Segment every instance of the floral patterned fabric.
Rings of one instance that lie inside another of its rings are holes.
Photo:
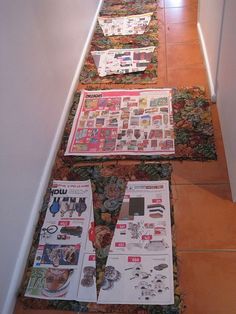
[[[157,5],[159,1],[157,0],[122,0],[124,1],[116,0],[105,0],[101,9],[100,14],[102,16],[107,16],[105,15],[114,16],[123,16],[135,14],[141,14],[151,12],[155,10]]]
[[[118,1],[110,1],[106,0],[100,12],[100,16],[122,16],[152,12],[153,14],[150,22],[145,33],[141,35],[117,36],[110,36],[108,37],[104,36],[101,28],[97,22],[96,28],[91,42],[89,51],[79,78],[80,83],[85,84],[115,83],[122,84],[143,83],[157,82],[157,48],[153,54],[152,59],[146,70],[143,72],[115,75],[111,75],[104,77],[99,77],[96,66],[92,57],[91,51],[95,51],[111,49],[132,48],[153,46],[158,47],[158,32],[157,9],[157,1],[153,0],[123,1],[121,5]]]
[[[169,155],[149,156],[151,155],[138,156],[122,155],[98,157],[84,156],[64,156],[66,146],[69,136],[74,117],[79,100],[80,94],[76,92],[74,99],[73,105],[66,125],[63,140],[58,155],[61,163],[70,164],[86,161],[102,161],[123,159],[136,160],[186,160],[186,159],[203,161],[206,160],[215,160],[217,159],[214,137],[214,132],[211,115],[210,103],[202,89],[198,87],[175,89],[173,91],[173,112],[175,136],[175,155]]]
[[[205,161],[203,160],[216,160],[217,158],[214,136],[214,130],[212,122],[210,103],[206,97],[204,91],[198,87],[191,88],[176,89],[174,92],[173,103],[173,112],[175,132],[175,155],[172,159],[188,159]]]
[[[64,172],[58,171],[58,165],[56,162],[53,172],[53,179],[64,180],[86,180],[90,179],[92,183],[95,224],[95,230],[96,238],[95,242],[97,270],[97,282],[98,290],[103,277],[104,270],[109,249],[122,202],[127,182],[134,181],[170,180],[171,174],[171,168],[170,164],[146,164],[142,163],[138,165],[128,166],[118,166],[114,165],[106,166],[92,166],[80,167],[75,164]],[[25,276],[20,299],[26,308],[67,310],[84,312],[89,311],[97,313],[139,313],[142,309],[141,313],[174,314],[180,313],[180,309],[182,305],[178,286],[177,275],[177,265],[175,251],[173,246],[174,264],[175,303],[176,304],[167,306],[135,305],[98,305],[94,303],[83,303],[74,301],[44,300],[29,298],[23,296],[31,271],[39,237],[39,234],[45,215],[49,198],[49,188],[48,190],[40,216],[39,222],[37,226]],[[111,210],[103,205],[108,199],[116,200],[117,205],[115,210]],[[172,216],[172,225],[173,223],[173,214]]]

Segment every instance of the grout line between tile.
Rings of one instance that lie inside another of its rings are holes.
[[[229,185],[229,183],[228,182],[224,182],[220,183],[222,182],[216,183],[218,182],[204,183],[197,182],[191,183],[175,183],[176,180],[172,180],[172,182],[175,182],[171,184],[174,186],[175,185],[183,186],[187,186],[191,185],[192,186],[196,185],[200,186],[204,186],[208,185],[206,186],[215,185],[213,186],[218,185]],[[173,171],[174,173],[174,170]]]
[[[180,22],[168,22],[167,25],[174,24],[190,24],[196,26],[197,26],[197,22],[182,21]]]
[[[167,41],[166,46],[169,45],[185,44],[189,44],[196,43],[198,41],[199,43],[198,39],[194,39],[193,41],[192,39],[190,40],[178,41],[174,42],[176,41],[172,42],[168,42]]]
[[[177,249],[177,253],[209,253],[213,252],[212,253],[216,252],[223,253],[227,253],[236,252],[236,249],[222,249],[218,248],[220,249]]]
[[[167,46],[171,45],[169,46],[178,45],[185,44],[189,45],[194,44],[199,45],[199,50],[200,48],[200,43],[199,39],[195,39],[188,41],[172,42],[167,42],[166,44]],[[201,55],[202,57],[202,54]]]
[[[202,66],[202,68],[204,64],[202,63],[193,63],[189,64],[190,65],[183,67],[185,66],[180,65],[180,67],[177,63],[177,65],[170,66],[169,69],[170,70],[180,70],[187,69],[193,67],[198,67]]]
[[[164,5],[166,9],[180,8],[183,8],[197,6],[197,0],[195,3],[187,4],[183,4],[179,6],[168,6],[168,3],[166,7],[166,5],[164,2]]]

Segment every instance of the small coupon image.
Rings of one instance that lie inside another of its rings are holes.
[[[40,244],[44,245],[45,244],[56,244],[54,243],[63,244],[75,244],[79,242],[82,236],[83,232],[83,221],[71,220],[70,221],[60,219],[62,220],[55,221],[57,222],[50,223],[50,221],[45,222],[42,228],[41,227],[40,238]]]
[[[109,255],[98,299],[98,303],[107,304],[105,303],[118,304],[158,304],[162,305],[167,304],[173,304],[174,300],[172,266],[168,255],[153,256],[137,255]]]
[[[81,275],[80,279],[78,295],[78,301],[89,302],[95,302],[97,301],[96,280],[96,265],[95,254],[85,254],[84,256]]]
[[[76,296],[73,290],[77,291],[76,290],[76,274],[75,270],[71,269],[66,269],[44,268],[33,268],[30,280],[27,287],[25,295],[27,296],[45,299],[65,299],[67,300],[74,299]]]
[[[68,218],[72,218],[84,216],[84,214],[83,214],[86,210],[88,206],[87,207],[87,202],[86,197],[71,197],[65,196],[63,197],[53,196],[50,201],[47,216],[55,217],[57,219]]]
[[[61,245],[45,244],[47,245],[39,246],[36,254],[35,265],[36,266],[48,265],[52,265],[54,267],[58,267],[62,265],[65,266],[74,266],[78,264],[78,262],[80,251],[80,246],[79,244],[75,245]]]

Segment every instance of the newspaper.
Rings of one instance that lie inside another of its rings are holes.
[[[152,58],[152,54],[156,48],[153,46],[143,48],[123,49],[112,49],[101,51],[92,51],[91,53],[98,71],[99,76],[102,77],[109,75],[118,74],[123,74],[144,71],[148,65],[151,61]]]
[[[85,249],[85,253],[83,256],[83,262],[80,276],[78,294],[77,301],[88,302],[97,302],[96,273],[96,257],[95,250],[92,244],[95,240],[95,233],[94,216],[93,207],[92,209],[90,219],[89,228],[87,236]]]
[[[169,185],[168,181],[149,181],[141,182],[129,182],[127,186],[124,199],[112,242],[105,270],[105,275],[99,295],[98,299],[98,303],[123,304],[156,304],[165,305],[174,303],[173,265],[172,256],[171,223],[170,218]]]
[[[65,155],[90,156],[125,155],[153,155],[174,154],[175,150],[174,143],[174,135],[172,105],[172,89],[141,89],[139,90],[101,90],[91,91],[83,90],[74,120]]]
[[[101,28],[105,36],[121,35],[125,35],[142,34],[145,32],[147,26],[148,26],[151,19],[153,13],[144,13],[146,14],[134,15],[127,16],[121,17],[98,17],[98,21]]]
[[[111,304],[173,304],[174,300],[173,271],[169,196],[169,181],[144,181],[128,182],[118,221],[115,230],[111,245],[104,276],[98,298],[96,287],[96,264],[95,251],[92,244],[95,240],[94,221],[94,215],[92,205],[92,195],[90,181],[54,181],[51,192],[51,196],[44,223],[41,229],[39,242],[31,275],[25,295],[31,297],[45,299],[75,300],[85,302],[93,302]]]
[[[87,299],[93,301],[96,296],[95,267],[95,254],[91,245],[89,245],[87,235],[90,221],[93,216],[92,207],[92,193],[90,181],[56,181],[52,183],[51,196],[43,225],[41,229],[39,242],[31,275],[25,295],[32,297],[46,299],[79,300],[77,299],[85,300],[83,288],[84,279],[80,277],[86,274],[89,279],[89,284],[85,285],[90,291],[90,295]]]

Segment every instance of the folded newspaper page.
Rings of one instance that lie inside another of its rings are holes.
[[[144,13],[146,14],[134,15],[127,16],[121,17],[98,17],[98,21],[101,28],[105,36],[122,35],[124,35],[143,34],[145,31],[150,22],[153,13]]]
[[[44,223],[41,229],[40,238],[31,275],[25,295],[33,298],[48,299],[75,300],[85,302],[95,302],[109,304],[173,304],[174,298],[172,249],[169,192],[169,181],[144,181],[128,182],[124,198],[112,242],[99,295],[97,300],[96,279],[96,264],[95,251],[92,244],[95,240],[94,221],[91,186],[90,181],[53,181],[51,196]]]
[[[82,91],[76,114],[75,115],[65,155],[90,156],[125,155],[152,155],[175,154],[172,103],[172,89],[141,89],[139,90],[110,90]]]
[[[85,250],[85,254],[83,256],[83,260],[80,278],[79,281],[79,285],[77,301],[88,302],[97,302],[96,276],[96,257],[95,250],[92,244],[93,243],[95,239],[94,216],[93,207],[92,209],[90,218],[89,229],[87,235]]]
[[[173,265],[172,254],[171,222],[170,217],[169,188],[169,181],[141,181],[139,182],[128,182],[123,203],[117,223],[106,266],[105,273],[98,299],[98,303],[123,304],[153,304],[165,305],[174,303]]]
[[[151,62],[153,51],[154,53],[155,47],[153,46],[143,48],[123,49],[112,49],[101,51],[92,51],[91,53],[98,71],[99,76],[102,77],[109,75],[118,74],[123,74],[136,72],[145,71],[148,65]]]
[[[96,296],[95,267],[95,255],[92,247],[88,243],[88,236],[89,224],[93,215],[92,208],[92,193],[90,181],[57,181],[53,181],[50,200],[43,225],[41,229],[40,238],[31,275],[25,295],[32,297],[44,299],[52,299],[75,300],[79,298],[82,300],[94,300]],[[90,290],[89,298],[84,295],[83,287]],[[87,279],[86,284],[84,279],[85,275]]]

